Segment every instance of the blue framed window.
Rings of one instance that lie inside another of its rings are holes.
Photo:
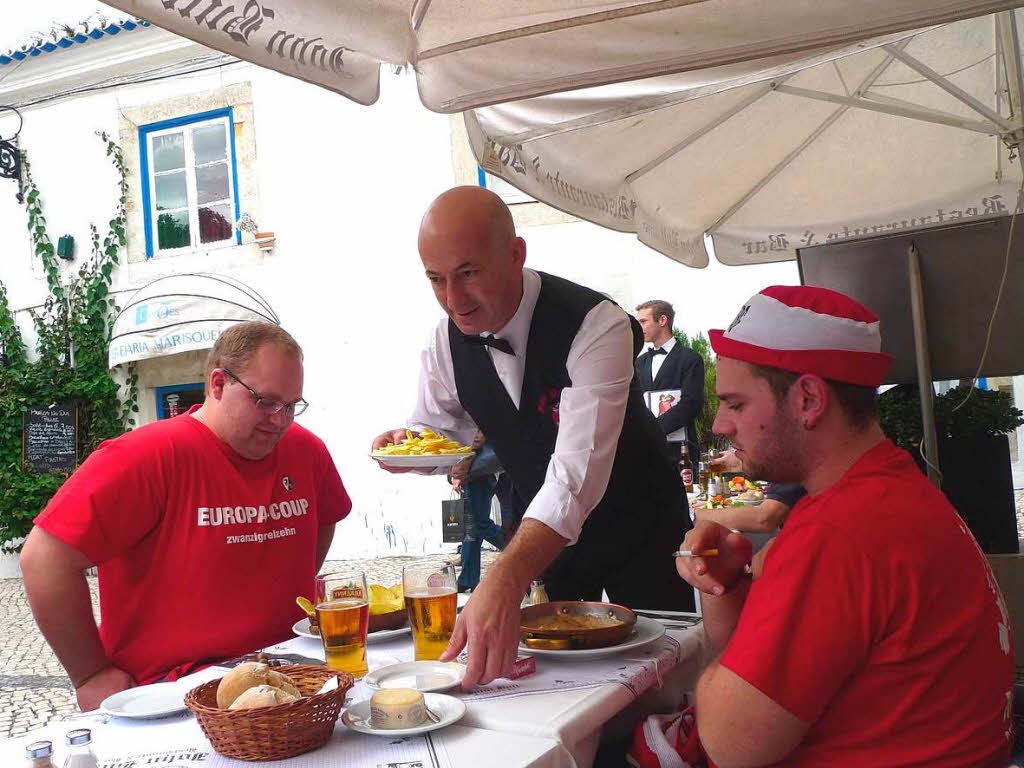
[[[204,386],[202,382],[156,387],[157,412],[157,418],[161,420],[179,415],[188,411],[192,405],[202,403],[204,399]]]
[[[489,189],[499,195],[504,202],[509,205],[521,203],[536,202],[536,199],[500,178],[486,172],[482,167],[478,165],[478,186]]]
[[[140,157],[147,258],[176,255],[201,249],[241,243],[241,233],[234,228],[238,215],[238,186],[232,108],[226,108],[139,126]]]

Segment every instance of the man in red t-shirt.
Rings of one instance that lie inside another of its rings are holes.
[[[300,613],[294,598],[313,595],[313,581],[327,554],[336,523],[348,514],[352,505],[324,443],[292,420],[304,408],[302,350],[288,332],[271,323],[251,322],[234,325],[218,338],[206,362],[206,396],[203,404],[178,417],[147,425],[100,445],[62,487],[39,516],[20,556],[26,590],[37,623],[73,682],[82,711],[91,710],[116,691],[174,674],[197,663],[232,657],[285,640]],[[84,569],[98,565],[101,625],[95,625]]]
[[[999,590],[982,552],[949,502],[919,471],[910,457],[884,437],[875,415],[875,393],[893,359],[882,353],[877,316],[846,296],[823,288],[771,286],[749,300],[728,330],[709,333],[718,358],[717,389],[721,402],[713,430],[730,438],[746,474],[776,482],[799,482],[809,493],[792,510],[777,540],[747,568],[751,549],[747,539],[712,521],[699,521],[682,544],[693,552],[718,548],[718,557],[677,558],[679,574],[702,592],[703,621],[716,657],[698,680],[696,710],[700,738],[711,760],[721,766],[918,766],[959,768],[996,765],[1010,754],[1014,665],[1008,615]]]

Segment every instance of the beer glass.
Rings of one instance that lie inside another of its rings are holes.
[[[327,666],[333,669],[350,673],[355,679],[367,674],[366,640],[369,615],[369,594],[364,572],[334,572],[316,577],[316,609]]]
[[[457,593],[455,570],[453,564],[434,564],[403,567],[403,587],[406,606],[412,631],[416,660],[437,660],[447,647],[454,629],[456,618]]]

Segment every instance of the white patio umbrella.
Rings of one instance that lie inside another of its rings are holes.
[[[104,0],[109,4],[214,49],[337,91],[365,105],[377,100],[380,65],[410,66],[416,71],[423,104],[435,111],[458,112],[484,105],[566,90],[807,51],[1007,9],[1020,3],[1011,0],[657,0],[520,0],[499,3],[487,0],[252,0],[229,3],[218,0]]]
[[[475,110],[466,116],[471,142],[484,168],[536,197],[576,215],[618,230],[635,232],[644,243],[687,265],[707,265],[703,234],[710,233],[718,260],[731,265],[794,259],[798,247],[1004,213],[1012,209],[1021,178],[1020,164],[1009,162],[1022,135],[1020,21],[1010,11],[871,40],[833,50],[547,96]]]
[[[689,266],[707,265],[702,235],[711,233],[719,260],[734,264],[792,259],[799,245],[1005,210],[1020,173],[1005,161],[1021,130],[1021,60],[1012,9],[1022,0],[625,0],[595,3],[578,0],[519,0],[514,4],[453,0],[289,0],[227,4],[216,0],[107,0],[110,4],[211,47],[370,103],[377,99],[381,63],[414,68],[423,104],[439,112],[464,111],[474,151],[484,168],[537,198],[580,217],[620,231],[633,231],[649,246]]]

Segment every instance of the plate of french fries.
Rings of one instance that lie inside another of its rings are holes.
[[[386,466],[414,468],[449,467],[475,455],[472,449],[433,431],[429,428],[424,428],[417,436],[410,430],[406,430],[406,437],[399,443],[389,444],[371,452],[371,457]]]

